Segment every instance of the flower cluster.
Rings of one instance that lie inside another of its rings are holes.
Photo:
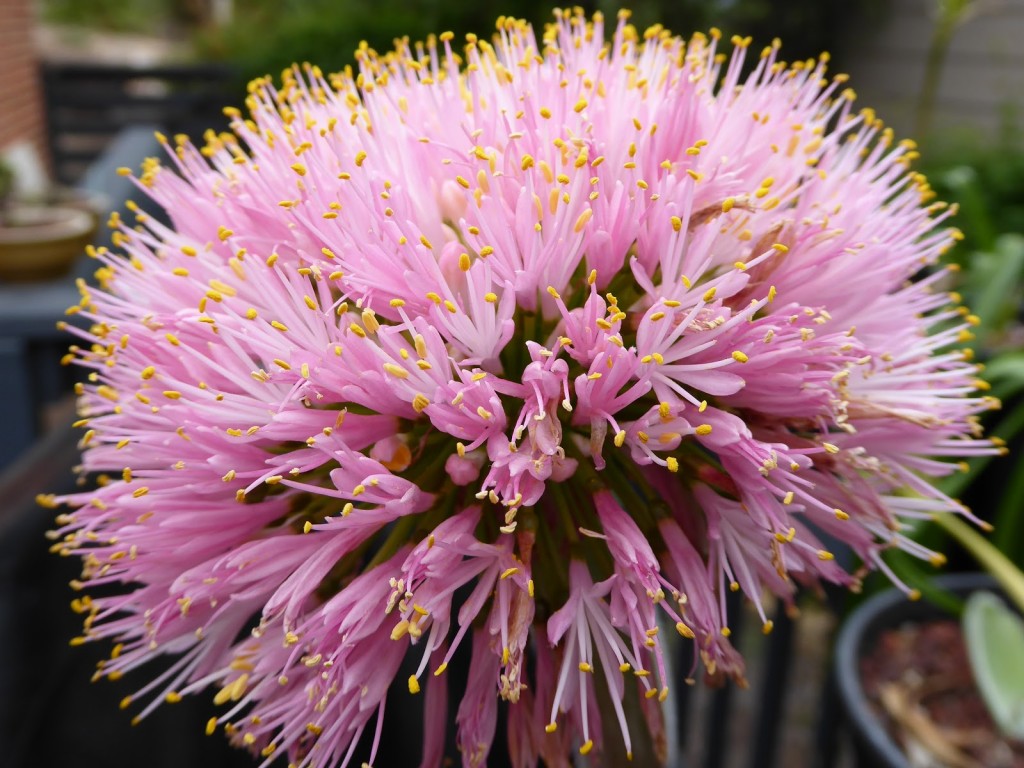
[[[63,505],[55,550],[84,558],[80,598],[85,640],[112,639],[117,645],[97,675],[115,678],[162,654],[178,654],[172,667],[124,703],[146,715],[162,703],[211,688],[222,713],[208,724],[270,761],[284,752],[295,767],[349,765],[367,728],[374,762],[386,698],[420,693],[427,698],[423,765],[436,765],[444,749],[448,664],[459,647],[470,651],[467,693],[454,711],[464,765],[485,765],[503,698],[508,701],[508,741],[515,766],[566,765],[573,751],[600,753],[617,729],[629,754],[635,739],[623,702],[637,701],[656,736],[668,687],[665,633],[673,628],[692,646],[694,668],[742,678],[744,662],[730,643],[725,594],[741,590],[771,630],[764,595],[791,601],[799,584],[857,584],[824,542],[839,542],[871,567],[889,546],[941,561],[903,535],[904,521],[962,507],[927,482],[955,470],[960,457],[998,450],[979,435],[976,369],[958,348],[972,320],[952,304],[933,265],[956,236],[921,176],[909,170],[914,145],[896,142],[869,110],[855,110],[843,76],[826,77],[826,58],[785,64],[776,43],[751,58],[744,38],[724,54],[718,31],[683,40],[658,27],[639,33],[622,13],[608,42],[601,17],[561,12],[540,39],[524,22],[501,18],[493,44],[472,36],[457,52],[450,34],[384,55],[360,49],[357,70],[329,76],[309,65],[251,84],[246,114],[231,108],[232,132],[167,145],[173,168],[149,161],[135,180],[169,214],[172,227],[139,214],[137,227],[115,221],[118,253],[100,249],[99,288],[82,287],[74,360],[91,371],[80,395],[84,471],[101,475],[94,489],[44,502]],[[410,659],[415,673],[391,686]]]

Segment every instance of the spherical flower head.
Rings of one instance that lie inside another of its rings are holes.
[[[724,46],[717,31],[683,40],[658,27],[639,34],[624,13],[607,35],[602,17],[561,12],[540,38],[523,22],[501,18],[494,42],[445,36],[382,55],[360,48],[355,70],[329,77],[309,65],[251,83],[245,113],[230,108],[231,132],[167,146],[171,167],[150,160],[135,180],[172,221],[115,222],[118,252],[99,250],[98,287],[83,286],[75,357],[89,372],[80,399],[84,471],[103,475],[94,489],[45,502],[66,504],[54,549],[83,558],[84,641],[111,638],[117,646],[98,676],[117,677],[164,653],[178,654],[172,668],[134,695],[145,717],[162,702],[209,690],[221,711],[208,725],[269,760],[284,752],[295,766],[336,766],[375,760],[385,700],[427,691],[425,766],[441,760],[446,719],[457,719],[463,764],[486,765],[502,699],[509,701],[509,746],[516,766],[567,764],[570,751],[599,754],[617,729],[628,753],[646,735],[630,731],[624,707],[639,696],[652,735],[663,734],[659,704],[669,694],[664,632],[690,639],[694,667],[742,678],[743,660],[730,643],[725,594],[741,590],[772,628],[760,601],[767,590],[790,602],[799,584],[857,582],[822,542],[839,542],[872,567],[889,546],[940,559],[902,535],[903,520],[963,508],[928,484],[963,457],[997,450],[979,436],[976,370],[956,346],[970,331],[931,267],[954,239],[922,176],[909,171],[914,145],[897,142],[821,59],[784,65],[777,44],[751,55],[745,38]],[[448,714],[447,667],[458,647],[471,648],[468,693]],[[356,754],[365,730],[376,735],[369,755]],[[400,664],[412,657],[415,673],[396,682]]]

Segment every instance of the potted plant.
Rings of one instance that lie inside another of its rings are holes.
[[[24,282],[54,278],[65,274],[91,241],[95,233],[97,224],[96,208],[88,199],[68,197],[47,201],[25,201],[15,198],[14,172],[9,165],[0,161],[0,282]]]
[[[989,573],[964,573],[939,576],[934,583],[964,607],[959,621],[947,607],[927,599],[909,602],[903,593],[894,589],[877,594],[859,606],[841,626],[834,655],[835,672],[840,700],[853,736],[858,765],[876,768],[911,768],[915,766],[1015,766],[1024,761],[1024,664],[1024,622],[990,591],[998,587],[998,581]],[[1016,569],[1015,585],[1004,593],[1019,598],[1022,574]]]

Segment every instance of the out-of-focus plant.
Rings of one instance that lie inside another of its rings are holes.
[[[491,28],[493,11],[490,5],[454,0],[378,0],[372,4],[353,0],[234,0],[234,18],[230,24],[202,29],[194,39],[199,57],[224,61],[236,67],[242,79],[277,73],[296,62],[316,62],[323,71],[339,71],[352,62],[352,52],[365,40],[372,49],[388,50],[397,36],[419,41],[440,30],[450,30],[460,42],[466,33]],[[791,60],[803,59],[837,47],[842,15],[872,4],[872,0],[858,0],[843,5],[802,0],[780,4],[764,0],[640,0],[629,2],[619,0],[594,0],[578,3],[586,12],[600,11],[612,18],[621,6],[630,6],[633,22],[640,30],[659,22],[672,30],[720,28],[727,34],[751,35],[758,44],[769,44],[776,36],[786,41],[785,54]],[[539,28],[552,20],[550,0],[511,0],[500,7],[506,15],[527,19]]]
[[[950,263],[959,270],[956,288],[976,317],[975,338],[968,341],[970,351],[986,365],[985,376],[992,388],[991,394],[1004,402],[1003,410],[991,413],[987,426],[991,434],[1010,442],[1024,431],[1024,326],[1021,321],[1021,310],[1024,303],[1024,201],[1024,154],[1007,142],[996,149],[965,157],[963,162],[931,176],[939,194],[960,205],[959,222],[965,236],[961,245],[950,253]],[[945,489],[952,495],[969,494],[973,503],[985,505],[984,515],[994,526],[992,542],[1014,562],[1024,562],[1024,476],[1024,455],[1015,455],[1003,469],[1004,483],[982,485],[976,482],[989,462],[985,460],[973,462],[968,471],[948,480]]]
[[[997,597],[989,592],[977,592],[967,600],[962,621],[971,666],[979,689],[993,719],[1006,736],[1019,740],[1024,739],[1024,621]],[[1018,569],[1018,576],[1024,578]]]
[[[0,158],[0,226],[2,226],[6,217],[7,207],[12,196],[14,183],[14,173],[9,165]]]
[[[972,337],[963,339],[965,352],[985,364],[984,377],[991,388],[988,394],[1003,402],[1001,409],[988,412],[984,421],[987,434],[1011,444],[1024,437],[1024,233],[1024,153],[1015,147],[1019,144],[1016,132],[1009,128],[994,146],[962,142],[937,149],[925,171],[937,198],[960,206],[956,220],[964,238],[945,257],[952,272],[950,286],[972,313]],[[992,464],[992,456],[978,457],[963,464],[964,471],[949,476],[939,486],[951,497],[964,499],[993,528],[987,538],[942,514],[935,517],[934,524],[921,526],[913,535],[939,551],[950,548],[943,540],[952,537],[981,568],[992,574],[1024,610],[1024,587],[1013,583],[1021,580],[1014,564],[1024,562],[1024,452],[1010,450],[1009,455]],[[890,564],[903,577],[921,586],[931,599],[958,610],[953,601],[928,586],[928,567],[895,553]]]
[[[935,0],[935,24],[929,44],[925,66],[924,80],[920,89],[918,102],[915,112],[915,126],[914,135],[923,139],[927,137],[930,131],[935,101],[940,83],[944,63],[957,28],[969,19],[977,9],[978,0]]]
[[[154,33],[161,31],[174,15],[175,0],[41,0],[39,4],[42,19],[48,22],[79,27],[87,27],[119,32]]]

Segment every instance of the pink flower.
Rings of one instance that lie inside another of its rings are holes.
[[[770,630],[763,594],[792,601],[799,586],[825,581],[857,585],[822,542],[839,541],[872,567],[891,546],[936,562],[942,558],[904,536],[903,520],[965,509],[931,485],[965,457],[999,450],[979,433],[978,370],[957,346],[968,328],[935,276],[912,280],[953,242],[943,206],[925,204],[926,182],[907,170],[914,148],[893,138],[817,60],[784,66],[773,44],[743,77],[748,41],[736,38],[728,55],[717,33],[684,41],[658,29],[644,37],[621,15],[615,29],[563,12],[540,39],[522,22],[502,18],[493,44],[471,36],[456,55],[450,35],[383,56],[361,48],[356,72],[327,76],[309,65],[252,85],[243,112],[231,109],[232,133],[167,146],[172,167],[148,161],[135,181],[174,222],[115,223],[118,252],[99,250],[98,287],[83,286],[75,360],[89,372],[79,391],[84,469],[102,480],[79,493],[43,501],[70,507],[59,515],[54,550],[84,560],[75,607],[86,616],[81,642],[109,638],[117,645],[97,676],[118,677],[167,652],[179,660],[124,703],[146,716],[162,703],[211,689],[220,713],[209,725],[267,759],[284,752],[295,766],[372,764],[382,739],[385,704],[426,689],[424,767],[442,759],[445,723],[455,717],[464,766],[485,765],[504,699],[515,766],[569,765],[572,751],[603,753],[602,739],[617,729],[628,753],[638,737],[626,724],[627,685],[636,687],[653,738],[664,736],[658,704],[668,693],[663,633],[674,630],[692,642],[693,665],[741,679],[744,661],[729,641],[728,591],[742,591]],[[449,707],[448,664],[467,638],[472,649],[467,694]],[[611,709],[597,707],[595,675],[602,676]],[[369,755],[357,752],[367,728],[374,734]],[[407,656],[415,673],[394,680]]]

